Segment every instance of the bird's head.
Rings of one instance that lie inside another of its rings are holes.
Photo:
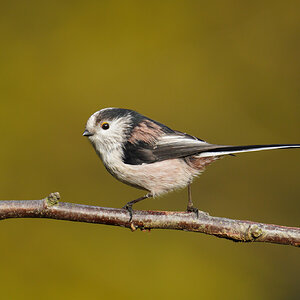
[[[94,147],[97,152],[101,157],[105,154],[115,150],[121,150],[123,146],[126,142],[130,133],[136,122],[138,122],[139,116],[137,112],[127,109],[115,108],[106,108],[98,111],[91,115],[87,122],[83,136],[87,136],[90,141]]]

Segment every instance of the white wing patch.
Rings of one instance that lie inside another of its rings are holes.
[[[167,146],[167,145],[180,147],[184,147],[186,148],[192,146],[205,146],[210,145],[209,143],[202,141],[196,138],[191,136],[179,135],[165,135],[160,137],[156,144],[156,148],[158,146]]]

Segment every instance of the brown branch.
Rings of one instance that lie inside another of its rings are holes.
[[[171,229],[205,233],[219,237],[241,242],[265,242],[297,246],[300,247],[300,228],[266,224],[249,221],[236,220],[210,216],[205,213],[201,213],[197,219],[195,213],[166,211],[142,211],[134,210],[133,219],[129,223],[129,215],[127,211],[123,209],[99,207],[68,203],[59,202],[59,193],[52,193],[47,198],[40,200],[0,201],[0,220],[11,218],[43,218],[83,222],[111,225],[119,226],[129,228],[133,231],[137,229],[145,230],[156,229]]]

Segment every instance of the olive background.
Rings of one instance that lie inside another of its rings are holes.
[[[299,1],[185,1],[1,1],[0,18],[0,97],[1,101],[0,196],[1,200],[40,199],[57,190],[63,195],[61,201],[120,208],[128,201],[141,196],[143,192],[118,182],[108,174],[86,138],[82,136],[86,121],[91,114],[104,107],[122,107],[136,110],[175,129],[189,133],[212,143],[227,144],[299,143],[300,87],[300,37]],[[0,286],[2,299],[184,299],[296,299],[300,292],[299,280],[300,252],[296,247],[257,243],[243,244],[200,234],[162,230],[143,232],[108,226],[41,219],[12,219],[0,222],[1,259]],[[212,215],[299,227],[300,207],[299,196],[300,150],[293,149],[244,154],[225,158],[213,164],[192,186],[193,198],[196,206]],[[139,209],[185,210],[188,192],[182,190],[135,205]]]

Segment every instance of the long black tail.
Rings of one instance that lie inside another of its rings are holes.
[[[211,149],[208,149],[199,154],[200,157],[206,157],[219,156],[232,154],[248,152],[257,151],[267,150],[278,149],[299,148],[300,148],[300,144],[270,144],[268,145],[254,145],[236,146],[232,146],[212,145]]]

